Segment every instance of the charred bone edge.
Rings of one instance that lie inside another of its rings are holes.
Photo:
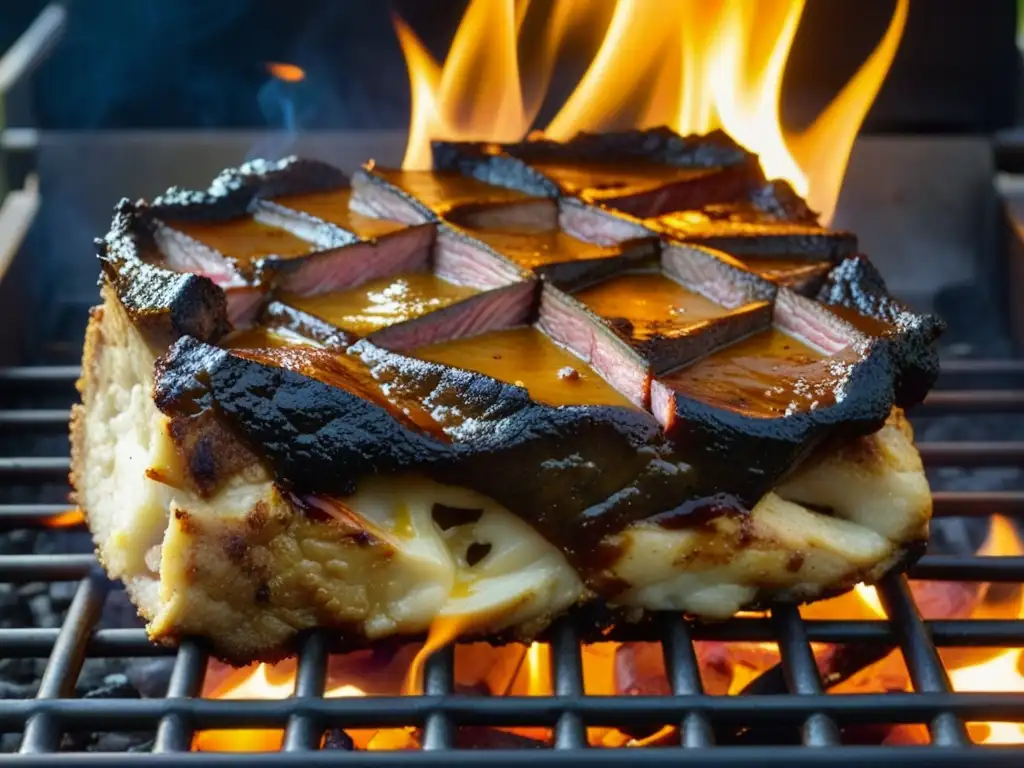
[[[629,543],[613,570],[628,586],[612,606],[592,596],[558,552],[522,521],[491,501],[463,489],[393,476],[345,501],[355,513],[335,522],[313,520],[278,491],[258,467],[242,470],[210,500],[168,485],[147,469],[168,465],[174,458],[166,422],[151,399],[153,355],[108,288],[104,305],[91,315],[80,389],[83,401],[72,413],[72,478],[77,503],[85,510],[102,562],[112,577],[123,579],[154,640],[171,646],[184,636],[206,637],[217,655],[234,664],[278,660],[292,652],[301,632],[325,628],[342,649],[393,638],[420,638],[437,615],[459,612],[474,616],[465,634],[495,640],[528,640],[538,636],[553,618],[568,611],[580,615],[586,639],[595,639],[611,626],[643,621],[655,610],[684,610],[702,617],[721,618],[741,608],[823,598],[917,559],[931,512],[927,483],[907,425],[897,411],[881,432],[821,454],[763,500],[747,518],[723,517],[707,530],[672,531],[637,523],[618,535]],[[453,506],[483,508],[479,520],[440,531],[430,513],[435,494]],[[494,548],[476,567],[476,588],[467,598],[449,588],[458,579],[474,580],[462,548],[481,539]],[[419,505],[400,526],[388,498]],[[833,517],[813,510],[832,507]],[[360,580],[375,572],[380,580]]]

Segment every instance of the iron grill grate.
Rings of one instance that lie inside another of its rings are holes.
[[[36,698],[0,701],[0,732],[23,733],[20,752],[10,762],[27,765],[225,765],[266,764],[435,765],[660,765],[693,762],[703,765],[799,765],[874,762],[905,765],[1020,765],[1022,748],[973,746],[964,722],[984,720],[1024,722],[1024,693],[953,693],[936,647],[1024,647],[1024,620],[923,620],[903,576],[888,578],[879,588],[889,621],[806,620],[792,607],[778,607],[769,618],[743,617],[712,625],[698,625],[668,615],[652,630],[662,645],[672,696],[584,696],[580,645],[576,628],[567,620],[557,624],[550,635],[553,697],[472,698],[454,693],[452,648],[438,652],[427,661],[423,697],[323,698],[328,655],[325,637],[309,635],[301,646],[294,698],[271,701],[221,701],[198,698],[208,658],[199,644],[186,640],[177,652],[151,645],[142,629],[97,629],[99,617],[113,586],[99,571],[92,555],[0,554],[0,583],[79,581],[61,628],[0,627],[0,658],[48,659]],[[68,366],[0,369],[0,447],[47,434],[58,440],[65,427],[76,369]],[[940,387],[917,412],[931,414],[1024,413],[1024,361],[955,361],[944,367]],[[787,694],[705,695],[694,653],[693,640],[777,641]],[[814,641],[901,649],[914,689],[913,693],[826,695],[809,643]],[[74,698],[74,686],[86,659],[163,656],[176,655],[167,695],[161,699]],[[922,580],[1024,582],[1024,557],[926,555],[909,575]],[[1024,466],[1024,442],[920,443],[927,467]],[[414,752],[351,752],[317,749],[326,728],[422,727],[422,750]],[[284,745],[280,754],[197,754],[188,751],[197,729],[284,728]],[[456,728],[473,725],[550,727],[553,749],[466,751],[454,747]],[[65,731],[112,727],[156,732],[152,753],[58,753]],[[935,516],[1024,516],[1024,490],[997,492],[936,492]],[[68,469],[67,457],[5,455],[0,456],[0,488],[61,487]],[[586,748],[587,726],[658,726],[679,725],[680,746],[639,749]],[[843,745],[840,726],[866,723],[917,723],[927,726],[933,746],[917,747]],[[798,729],[803,746],[715,746],[716,728],[738,725]],[[61,503],[0,503],[0,531],[44,528],[68,508]]]

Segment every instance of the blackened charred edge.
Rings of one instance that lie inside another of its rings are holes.
[[[807,224],[818,224],[819,219],[818,214],[809,207],[804,199],[800,197],[788,182],[777,178],[754,190],[750,197],[751,202],[755,208],[779,221]]]
[[[455,415],[443,425],[446,438],[407,427],[385,408],[356,395],[294,371],[266,365],[184,338],[157,362],[155,390],[156,406],[168,416],[191,415],[213,409],[245,444],[265,459],[280,483],[303,492],[342,496],[352,493],[359,479],[374,474],[421,470],[439,481],[467,486],[499,502],[530,523],[584,569],[595,541],[635,520],[669,509],[695,493],[695,480],[687,464],[666,451],[657,422],[648,414],[625,407],[603,406],[548,407],[532,402],[525,390],[476,373],[425,362],[392,353],[361,340],[348,351],[363,360],[375,380],[398,402],[415,395],[428,411],[445,410]]]
[[[358,340],[358,336],[343,330],[313,314],[305,312],[278,300],[268,303],[261,315],[261,323],[269,328],[284,328],[327,347],[342,349],[349,347]]]
[[[235,168],[224,169],[205,190],[189,190],[174,186],[153,201],[152,210],[157,217],[169,221],[214,221],[238,217],[247,214],[255,198],[272,198],[286,195],[328,191],[345,187],[348,179],[341,171],[328,164],[316,160],[302,159],[292,156],[276,161],[257,159]]]
[[[710,224],[706,231],[691,231],[683,230],[661,222],[657,226],[664,234],[679,240],[721,250],[738,257],[747,259],[784,257],[796,260],[827,260],[834,263],[857,251],[857,237],[852,233],[803,225],[767,224],[745,231],[738,231],[729,224]]]
[[[505,152],[527,162],[550,161],[569,162],[618,162],[638,160],[686,168],[710,168],[757,164],[757,157],[740,146],[723,131],[717,130],[707,134],[682,136],[665,126],[655,128],[602,133],[579,133],[567,142],[560,142],[544,139],[530,140],[501,146]]]
[[[844,316],[866,334],[884,339],[889,343],[893,359],[895,382],[895,404],[903,409],[920,403],[934,384],[939,374],[939,356],[935,342],[946,329],[945,321],[935,315],[915,313],[893,298],[889,293],[881,274],[865,255],[856,254],[845,259],[831,271],[817,295],[817,301],[829,306],[844,308],[852,313]]]
[[[681,136],[665,126],[657,128],[595,134],[582,132],[565,143],[540,138],[504,145],[467,142],[432,142],[434,169],[453,170],[489,184],[515,189],[533,195],[548,197],[559,197],[566,193],[559,183],[531,165],[538,162],[553,161],[559,162],[614,163],[640,161],[686,168],[747,168],[751,179],[763,179],[756,156],[746,151],[720,130],[702,135]]]
[[[154,242],[152,221],[145,203],[133,203],[123,198],[116,207],[110,230],[104,238],[95,240],[103,275],[112,287],[131,320],[154,348],[165,349],[179,337],[187,335],[208,343],[214,343],[230,330],[226,298],[223,290],[206,277],[175,272],[162,266],[163,259]]]
[[[561,193],[556,183],[523,161],[504,152],[496,145],[487,144],[434,141],[432,147],[434,169],[444,171],[455,171],[488,184],[509,188],[540,197],[556,197]]]

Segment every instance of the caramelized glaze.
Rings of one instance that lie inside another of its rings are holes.
[[[532,326],[487,332],[473,337],[433,344],[416,350],[415,355],[422,359],[477,372],[505,382],[525,387],[534,401],[552,406],[573,405],[613,405],[633,408],[630,402],[581,360]]]
[[[784,283],[799,278],[825,272],[830,266],[829,262],[821,261],[810,261],[806,259],[792,258],[745,258],[738,256],[747,268],[768,280]]]
[[[603,318],[626,318],[632,326],[631,336],[638,341],[658,336],[668,337],[679,334],[699,323],[725,315],[728,310],[664,275],[656,272],[640,272],[619,275],[580,292],[575,297]]]
[[[862,313],[855,308],[842,305],[826,305],[826,309],[852,325],[861,332],[871,336],[883,337],[892,331],[893,326],[883,320]]]
[[[288,196],[275,199],[275,203],[336,225],[355,234],[364,239],[373,239],[403,229],[407,226],[397,222],[369,217],[349,210],[349,204],[352,194],[351,187],[332,191]]]
[[[697,179],[717,173],[718,168],[681,168],[637,161],[633,163],[575,163],[571,164],[551,163],[533,163],[534,167],[555,181],[567,191],[578,194],[586,191],[588,197],[597,198],[613,195],[617,196],[651,189],[672,183]]]
[[[484,242],[526,269],[532,269],[549,264],[614,256],[621,253],[621,247],[606,247],[578,240],[557,227],[524,225],[516,227],[505,225],[499,228],[484,227],[467,228],[473,236]]]
[[[360,335],[365,335],[397,323],[413,319],[438,310],[478,293],[478,289],[448,282],[428,272],[408,272],[372,280],[356,288],[312,296],[284,295],[281,300],[293,307],[316,316],[343,330]]]
[[[377,168],[373,171],[435,211],[444,212],[457,205],[472,203],[477,204],[486,204],[519,202],[536,198],[516,190],[490,185],[472,178],[453,172],[417,171],[407,171]]]
[[[711,354],[691,366],[662,377],[662,382],[678,392],[714,406],[734,410],[749,416],[775,418],[834,404],[836,400],[836,390],[848,372],[848,362],[829,358],[774,327]]]
[[[270,328],[263,326],[257,326],[252,328],[235,331],[220,341],[219,346],[230,349],[282,348],[300,345],[318,346],[315,342],[287,328]]]
[[[273,257],[287,259],[305,255],[318,250],[318,245],[302,239],[285,230],[256,221],[250,218],[215,223],[203,222],[174,222],[172,228],[217,251],[225,257],[244,267],[264,258]]]

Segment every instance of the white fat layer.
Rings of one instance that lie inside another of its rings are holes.
[[[161,463],[163,419],[153,403],[151,389],[153,357],[136,333],[130,331],[123,338],[103,340],[103,365],[83,417],[88,452],[82,487],[78,489],[79,503],[87,510],[94,539],[103,546],[104,564],[111,577],[129,579],[151,575],[146,556],[149,550],[160,542],[165,528],[171,493],[167,487],[148,478],[146,470]]]

